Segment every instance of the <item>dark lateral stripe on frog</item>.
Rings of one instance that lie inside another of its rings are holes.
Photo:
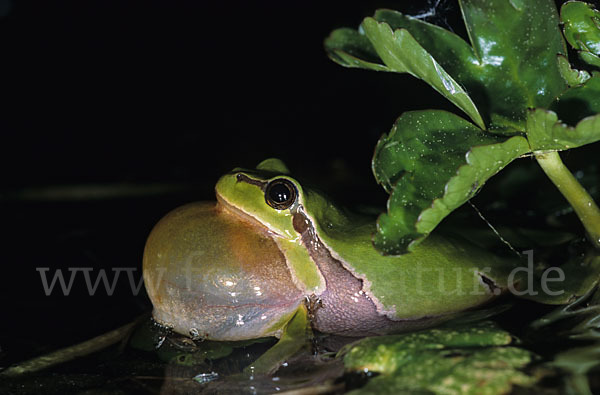
[[[242,173],[238,173],[236,176],[237,182],[244,182],[253,185],[257,186],[263,191],[265,190],[268,183],[268,182],[261,181],[253,179]]]
[[[355,277],[345,268],[341,262],[333,257],[328,249],[316,234],[313,224],[305,214],[298,210],[293,215],[293,227],[301,236],[303,244],[307,249],[311,258],[318,267],[326,282],[326,289],[319,297],[320,301],[310,313],[313,318],[313,328],[322,332],[348,336],[365,336],[385,334],[392,332],[413,330],[428,326],[440,320],[440,317],[423,317],[413,320],[393,320],[384,315],[379,314],[375,304],[363,289],[363,280]]]

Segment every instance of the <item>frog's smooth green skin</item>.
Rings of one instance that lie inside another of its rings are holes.
[[[374,218],[358,216],[340,209],[319,192],[305,187],[295,180],[281,161],[269,158],[253,170],[235,169],[221,178],[216,185],[217,203],[193,203],[174,210],[157,224],[149,237],[144,254],[144,279],[157,321],[171,327],[178,333],[215,340],[240,340],[268,336],[280,336],[286,324],[306,299],[312,327],[322,332],[350,336],[363,336],[418,329],[443,321],[460,312],[486,302],[501,292],[505,285],[503,281],[515,262],[502,260],[464,242],[432,235],[410,253],[400,256],[382,256],[371,245],[371,235],[375,229]]]

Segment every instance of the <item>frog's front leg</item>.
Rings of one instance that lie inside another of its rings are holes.
[[[308,308],[304,305],[300,305],[299,307],[285,326],[277,343],[268,350],[254,362],[245,369],[245,373],[260,374],[272,374],[287,360],[303,348],[310,346],[313,336],[310,323]]]

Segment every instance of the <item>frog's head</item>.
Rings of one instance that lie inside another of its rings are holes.
[[[262,162],[253,170],[235,169],[221,178],[216,185],[217,203],[197,202],[177,208],[160,220],[149,235],[144,254],[144,283],[154,307],[153,317],[159,322],[182,334],[196,334],[212,340],[237,340],[277,335],[304,300],[304,295],[322,293],[325,282],[308,252],[298,241],[302,236],[301,225],[307,223],[304,214],[304,192],[299,183],[289,176],[289,172],[281,160],[269,159]],[[306,190],[309,201],[319,201],[321,195]]]
[[[215,188],[218,201],[227,209],[242,217],[266,227],[269,232],[286,239],[296,239],[298,235],[293,226],[293,214],[302,203],[304,193],[299,183],[293,178],[289,176],[289,171],[282,161],[272,158],[262,162],[253,170],[237,168],[220,178]]]

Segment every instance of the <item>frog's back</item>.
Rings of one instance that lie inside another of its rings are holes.
[[[436,317],[450,317],[454,314],[485,303],[500,294],[504,285],[502,281],[494,280],[505,278],[516,265],[515,260],[498,257],[460,238],[432,234],[407,254],[396,256],[382,256],[372,245],[372,235],[376,229],[376,220],[372,217],[356,215],[332,205],[321,204],[322,210],[311,218],[317,233],[331,255],[348,272],[363,283],[361,290],[371,299],[379,314],[396,321],[427,321]],[[320,198],[308,193],[307,203]]]

